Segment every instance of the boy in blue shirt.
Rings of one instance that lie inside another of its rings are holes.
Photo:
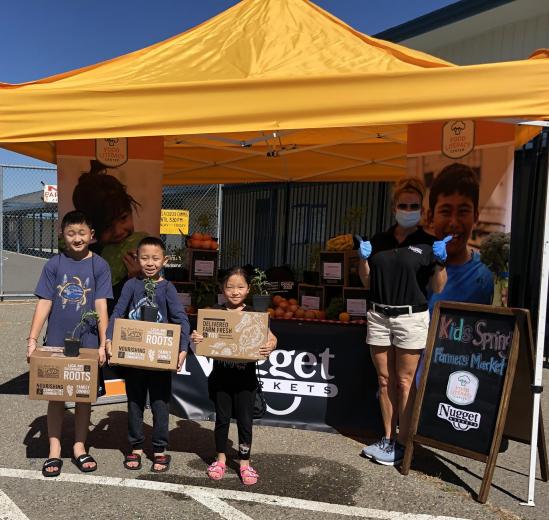
[[[445,167],[435,179],[430,189],[428,219],[437,238],[453,235],[453,239],[446,244],[447,258],[446,264],[447,274],[447,284],[441,293],[429,295],[429,309],[432,313],[436,301],[442,300],[486,304],[491,304],[493,293],[493,275],[486,265],[481,262],[479,253],[468,246],[472,231],[479,219],[479,184],[476,174],[469,166],[459,163],[454,163]]]
[[[119,299],[112,313],[107,332],[107,348],[110,356],[110,344],[112,340],[115,318],[142,319],[142,307],[148,303],[145,290],[145,279],[152,279],[155,284],[155,302],[158,308],[157,322],[178,324],[181,326],[180,351],[178,361],[178,370],[182,366],[187,354],[190,328],[188,319],[174,285],[159,275],[168,260],[164,243],[157,237],[146,237],[140,241],[137,251],[138,261],[141,267],[142,275],[137,278],[130,278],[124,285]],[[152,440],[154,456],[152,472],[163,472],[169,469],[171,457],[164,453],[168,445],[169,427],[169,403],[171,396],[171,372],[125,367],[124,374],[128,404],[128,438],[132,452],[127,454],[124,460],[124,468],[131,470],[139,470],[142,466],[141,459],[143,452],[144,437],[143,428],[143,415],[148,391],[153,415],[153,429]]]
[[[110,270],[107,263],[100,257],[91,252],[88,247],[94,234],[91,224],[83,213],[71,210],[62,220],[61,228],[66,250],[54,256],[45,264],[36,288],[35,294],[39,299],[35,309],[27,345],[27,362],[36,348],[39,335],[47,319],[47,327],[44,344],[48,346],[63,346],[65,337],[80,321],[82,313],[87,310],[95,310],[99,315],[99,321],[85,324],[79,331],[82,346],[86,348],[98,348],[98,360],[101,367],[106,359],[105,353],[106,329],[108,321],[107,308],[107,299],[112,297],[112,290]],[[60,475],[63,462],[61,458],[61,444],[60,440],[65,407],[63,402],[51,400],[48,404],[47,424],[49,439],[49,456],[43,465],[42,472],[45,477],[54,477]],[[97,470],[97,463],[86,451],[85,444],[89,427],[91,408],[91,403],[75,403],[75,440],[73,448],[73,461],[83,473]]]

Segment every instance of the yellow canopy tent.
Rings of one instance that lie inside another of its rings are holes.
[[[543,51],[530,60],[460,67],[437,58],[361,34],[307,0],[244,0],[237,5],[189,31],[139,51],[78,70],[19,85],[0,84],[0,146],[55,163],[55,141],[117,137],[165,136],[165,184],[223,183],[267,181],[330,181],[391,180],[404,174],[408,124],[466,118],[516,122],[535,119],[549,119],[549,63]],[[535,385],[540,386],[549,266],[549,228],[546,224],[538,325]],[[533,505],[539,396],[536,392],[534,403],[528,504]],[[533,133],[524,128],[516,140],[523,142]]]
[[[168,40],[100,64],[24,84],[0,84],[0,142],[3,147],[55,163],[55,141],[107,137],[165,136],[165,184],[224,183],[268,181],[318,181],[390,180],[404,175],[408,123],[459,118],[510,120],[542,118],[549,113],[549,63],[546,59],[463,67],[456,66],[426,54],[366,36],[306,0],[245,0],[208,21]],[[533,134],[519,135],[520,143]]]

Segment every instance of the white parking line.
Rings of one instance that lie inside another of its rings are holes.
[[[8,496],[0,489],[0,520],[29,520],[28,518]]]
[[[118,487],[136,488],[152,491],[164,491],[174,493],[183,494],[190,497],[216,512],[227,520],[252,520],[251,518],[229,505],[224,503],[223,500],[239,501],[311,511],[316,511],[338,515],[383,520],[467,520],[462,518],[398,512],[320,502],[248,492],[196,486],[174,484],[148,480],[126,479],[113,477],[85,475],[65,473],[55,478],[46,478],[38,471],[4,468],[0,468],[0,477],[29,479],[53,482],[57,481]]]
[[[205,494],[200,490],[192,490],[187,489],[184,493],[211,510],[217,513],[225,519],[228,520],[252,520],[254,519],[219,499],[214,497],[210,494]]]

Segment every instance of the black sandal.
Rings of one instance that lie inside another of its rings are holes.
[[[161,455],[155,455],[153,460],[153,464],[151,467],[151,471],[156,473],[160,473],[168,471],[170,466],[171,461],[171,457],[172,456],[163,454]],[[154,465],[159,465],[164,466],[163,468],[159,469],[155,469]]]
[[[45,477],[56,477],[60,475],[63,464],[63,460],[56,458],[48,458],[44,463],[42,469],[42,475]],[[56,467],[59,469],[52,471],[45,471],[51,467]]]
[[[96,471],[97,467],[97,463],[93,457],[89,454],[85,453],[75,458],[74,456],[71,461],[77,466],[80,471],[84,473]],[[91,467],[83,467],[87,463],[95,463],[95,466]]]
[[[131,470],[139,470],[143,467],[142,466],[141,454],[135,453],[126,454],[123,464],[126,469]],[[135,466],[129,466],[128,463],[135,463],[135,462],[139,463]]]

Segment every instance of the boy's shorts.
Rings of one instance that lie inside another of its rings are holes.
[[[403,314],[396,317],[389,317],[381,313],[370,310],[367,313],[367,335],[366,344],[374,346],[393,346],[404,349],[424,349],[426,345],[430,318],[428,310],[426,311],[408,314]]]

